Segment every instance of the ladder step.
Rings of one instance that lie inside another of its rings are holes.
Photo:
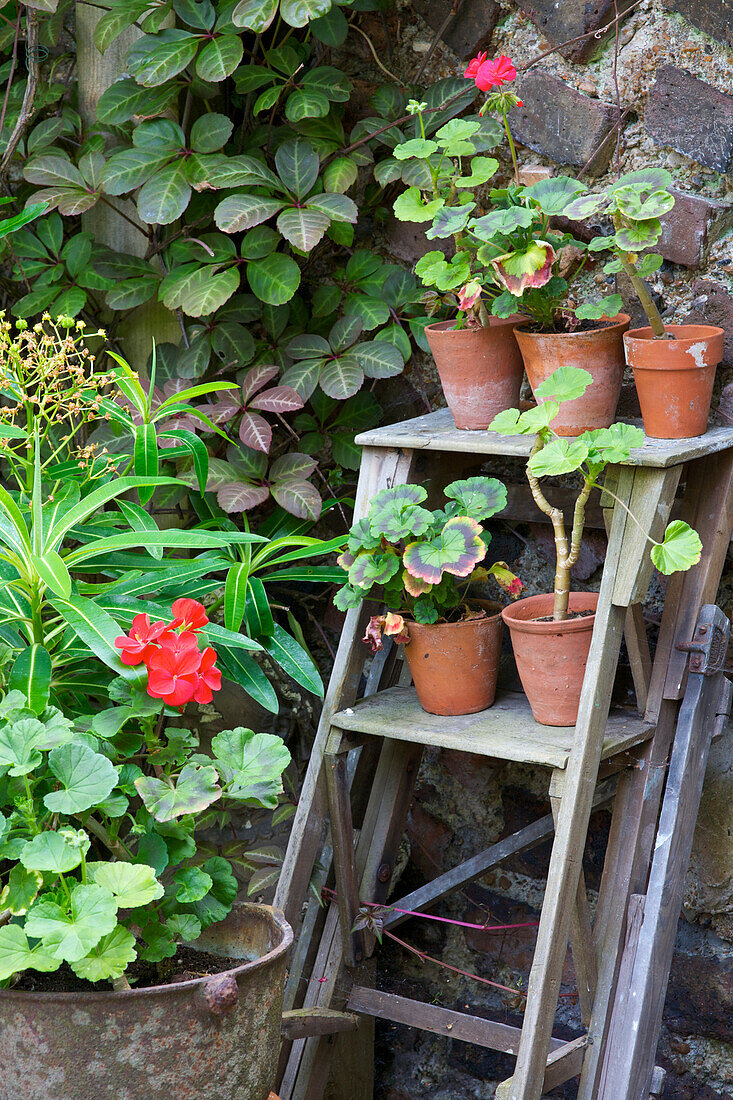
[[[542,1090],[542,1095],[578,1075],[582,1069],[583,1059],[587,1042],[587,1036],[583,1035],[571,1041],[562,1043],[556,1049],[551,1049],[547,1060]],[[509,1100],[511,1094],[512,1078],[500,1083],[497,1087],[494,1100]]]
[[[282,1038],[288,1041],[314,1036],[328,1035],[346,1031],[353,1031],[358,1027],[359,1021],[358,1017],[353,1014],[322,1007],[310,1007],[282,1012],[281,1032]]]
[[[508,1054],[516,1054],[522,1029],[505,1024],[363,986],[353,986],[348,1001],[346,1010],[362,1013],[491,1049]],[[567,1044],[562,1040],[553,1038],[550,1043],[551,1053],[564,1049]]]
[[[526,695],[516,693],[501,693],[492,707],[479,713],[452,717],[433,715],[422,710],[413,687],[394,687],[377,693],[346,709],[340,711],[333,717],[333,726],[341,730],[468,752],[489,757],[564,769],[575,739],[575,727],[543,726],[534,721]],[[653,734],[655,727],[630,709],[618,709],[610,713],[604,735],[602,759],[606,759],[643,742]]]

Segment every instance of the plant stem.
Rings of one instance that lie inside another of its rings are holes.
[[[131,988],[128,981],[123,972],[123,974],[116,978],[112,979],[113,990],[118,992],[123,991],[129,991]]]
[[[502,114],[505,131],[507,136],[511,154],[513,166],[515,183],[519,186],[520,184],[518,164],[515,145],[508,122],[507,114],[503,112]]]
[[[94,834],[114,856],[123,861],[129,861],[130,857],[130,853],[119,840],[113,841],[102,824],[92,817],[88,817],[83,823],[84,827]]]
[[[666,338],[666,333],[663,320],[644,281],[638,274],[634,266],[622,250],[617,250],[616,255],[625,273],[631,282],[645,312],[656,339]]]
[[[526,474],[534,500],[542,512],[550,518],[553,526],[556,551],[556,566],[554,592],[553,621],[564,621],[567,617],[570,586],[570,569],[572,564],[569,560],[568,543],[563,514],[561,510],[551,505],[544,496],[538,480],[527,465]],[[530,453],[529,460],[544,447],[545,442],[539,435]]]

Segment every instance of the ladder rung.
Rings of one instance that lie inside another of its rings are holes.
[[[366,1014],[509,1054],[516,1054],[522,1029],[502,1023],[362,986],[353,986],[347,1005],[347,1010]],[[552,1039],[550,1043],[551,1053],[564,1049],[568,1044],[559,1039]]]

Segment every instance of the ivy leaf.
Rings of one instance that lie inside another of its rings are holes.
[[[183,161],[176,161],[159,169],[145,183],[138,194],[137,207],[141,220],[149,224],[168,225],[180,217],[188,205],[192,192],[186,177],[185,165]]]
[[[535,397],[541,401],[553,400],[561,403],[575,399],[583,395],[589,385],[593,383],[592,374],[580,368],[568,367],[560,367],[549,375],[547,379],[534,389]]]
[[[120,861],[112,862],[87,862],[87,873],[90,881],[108,890],[115,898],[118,908],[123,909],[133,909],[144,905],[163,896],[165,887],[157,880],[154,868],[143,863],[128,863]]]
[[[486,554],[486,547],[480,536],[481,528],[479,523],[467,517],[455,517],[447,521],[442,531],[434,538],[428,541],[410,543],[405,550],[403,561],[409,574],[431,584],[439,584],[444,572],[461,577],[467,577]]]
[[[453,482],[445,488],[444,495],[448,498],[456,501],[461,514],[478,521],[482,521],[500,512],[506,507],[507,497],[506,487],[496,479],[477,476]]]
[[[298,289],[301,276],[300,269],[292,257],[279,253],[275,253],[260,260],[247,263],[247,277],[252,291],[259,300],[270,305],[282,305],[289,301]]]
[[[198,37],[190,32],[179,29],[165,29],[154,35],[147,35],[135,42],[127,53],[127,69],[137,82],[146,87],[154,87],[165,83],[185,69],[195,57],[198,49]]]
[[[195,69],[197,75],[203,80],[215,83],[221,82],[233,73],[242,59],[244,48],[241,36],[234,34],[217,35],[205,45],[197,57]]]
[[[282,789],[281,775],[290,762],[290,754],[280,737],[269,734],[255,733],[243,726],[217,734],[212,740],[212,748],[227,796],[247,804],[275,808],[278,796]]]
[[[61,964],[61,959],[54,957],[41,943],[31,947],[24,929],[15,923],[0,927],[0,981],[5,981],[15,973],[28,969],[33,969],[43,972],[55,971]]]
[[[221,797],[221,788],[217,785],[218,776],[213,766],[202,766],[187,764],[183,769],[175,782],[147,776],[142,776],[135,780],[135,786],[145,806],[159,822],[164,822],[187,814],[199,812]]]
[[[678,571],[686,571],[699,562],[701,556],[702,544],[697,532],[682,520],[675,520],[666,527],[662,543],[654,545],[651,550],[651,557],[655,566],[661,573],[668,575]]]
[[[48,762],[50,769],[62,785],[62,789],[52,791],[44,796],[44,804],[52,813],[76,814],[95,806],[106,798],[117,783],[117,773],[109,758],[82,745],[72,743],[63,745],[49,752]]]
[[[269,28],[278,10],[278,0],[240,0],[233,12],[231,18],[235,26],[251,30],[258,34],[262,33]]]
[[[25,930],[31,936],[42,939],[44,948],[57,958],[72,963],[82,959],[107,934],[113,931],[117,923],[117,905],[111,893],[96,884],[75,886],[71,893],[70,906],[63,908],[48,897],[43,897],[35,903],[26,917]]]
[[[118,924],[111,932],[103,936],[90,952],[80,959],[71,963],[71,968],[77,976],[91,982],[116,979],[122,975],[128,966],[137,956],[134,936],[127,928]]]
[[[578,470],[588,457],[588,444],[582,439],[557,438],[552,440],[530,458],[528,465],[529,470],[537,477],[562,474]]]

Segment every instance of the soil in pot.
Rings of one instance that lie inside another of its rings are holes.
[[[502,616],[509,629],[518,672],[535,720],[542,725],[571,726],[576,722],[582,686],[595,618],[598,593],[570,593],[569,602],[570,619],[555,623],[551,618],[554,599],[553,593],[527,597],[503,609]]]
[[[627,363],[632,367],[646,434],[654,438],[687,438],[702,435],[706,431],[716,369],[722,358],[724,329],[703,325],[666,325],[666,330],[673,339],[655,339],[651,327],[629,331],[624,337]]]
[[[592,375],[593,382],[582,396],[562,404],[560,412],[553,422],[553,431],[562,436],[578,436],[584,431],[610,426],[614,419],[622,385],[624,364],[623,334],[628,329],[630,317],[620,313],[615,318],[599,323],[592,329],[565,333],[533,332],[526,327],[516,328],[515,335],[521,350],[528,379],[533,391],[559,367],[571,367],[584,369]]]
[[[497,613],[452,623],[425,625],[410,621],[407,625],[410,639],[405,652],[421,706],[429,713],[451,716],[474,713],[487,709],[494,703],[503,628],[501,614]]]
[[[496,415],[504,409],[516,407],[524,370],[521,353],[514,337],[514,327],[526,319],[521,314],[506,318],[490,318],[490,325],[486,327],[456,329],[454,321],[442,322],[427,326],[425,332],[440,378],[444,394],[457,428],[473,430],[486,429]]]

